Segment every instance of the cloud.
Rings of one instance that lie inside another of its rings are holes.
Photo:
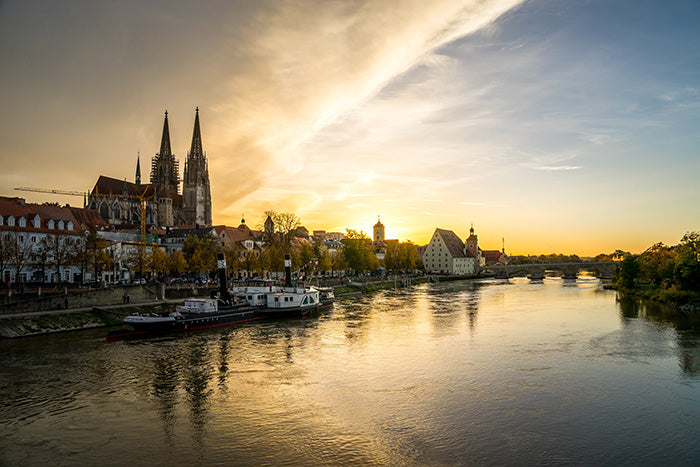
[[[209,159],[215,211],[224,214],[216,222],[232,220],[233,214],[247,209],[247,196],[286,178],[300,182],[308,171],[309,160],[300,146],[312,140],[320,131],[372,97],[394,79],[425,59],[428,67],[450,67],[450,58],[430,54],[438,47],[489,24],[521,0],[405,1],[328,2],[319,0],[209,3],[204,9],[187,2],[170,2],[166,11],[158,4],[125,1],[116,3],[75,2],[67,9],[61,4],[44,4],[38,16],[35,3],[4,3],[0,23],[4,70],[0,82],[4,104],[0,120],[7,151],[1,156],[4,169],[49,187],[91,186],[99,174],[132,179],[137,149],[144,167],[158,148],[163,110],[169,110],[173,148],[183,165],[195,107],[199,105],[204,145]],[[284,189],[265,201],[287,203],[279,209],[294,210],[304,198],[283,198]],[[47,172],[38,176],[30,167],[45,165]],[[29,164],[8,156],[19,153],[25,154]]]
[[[548,171],[563,171],[578,170],[582,168],[579,166],[540,166],[539,167],[535,167],[533,168],[537,170]]]

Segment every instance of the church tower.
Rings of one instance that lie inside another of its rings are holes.
[[[141,180],[140,161],[140,152],[137,157],[137,163],[135,177],[135,184],[138,186],[142,185],[141,184]]]
[[[373,229],[374,237],[374,242],[383,242],[385,239],[385,228],[383,224],[381,222],[379,218],[378,217],[378,222],[374,225]]]
[[[196,111],[191,147],[186,159],[183,180],[183,207],[185,220],[187,224],[212,225],[212,209],[207,157],[203,152],[198,110],[197,106]]]
[[[178,163],[174,155],[171,150],[168,120],[168,112],[165,110],[165,115],[160,150],[152,159],[152,167],[150,180],[152,184],[157,184],[157,196],[169,194],[177,194],[179,189],[179,179],[178,175],[179,171]]]
[[[174,220],[173,199],[178,196],[179,186],[179,167],[174,155],[171,150],[168,120],[168,112],[165,110],[165,115],[160,150],[152,159],[151,183],[155,185],[155,196],[157,204],[157,219],[159,224],[167,226],[174,224]]]

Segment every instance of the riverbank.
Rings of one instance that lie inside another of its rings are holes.
[[[630,288],[622,287],[613,283],[603,286],[607,289],[615,290],[622,294],[633,297],[652,301],[668,305],[672,307],[681,313],[700,313],[700,293],[687,291],[679,291],[674,288],[667,288],[657,287],[647,284],[638,287]]]
[[[34,336],[54,333],[115,326],[123,324],[124,316],[137,313],[147,313],[165,311],[177,302],[167,301],[146,301],[129,305],[102,304],[78,309],[60,309],[37,311],[20,312],[9,315],[0,315],[0,338],[10,338]],[[396,279],[361,283],[352,281],[350,285],[333,286],[336,297],[349,297],[355,295],[396,288],[408,287],[428,282],[430,277],[404,278],[397,277]]]
[[[0,338],[10,338],[36,336],[40,335],[122,325],[124,317],[130,314],[156,312],[164,311],[175,304],[175,302],[147,302],[145,303],[122,306],[93,307],[88,309],[60,310],[41,312],[30,312],[23,314],[15,314],[0,317]]]

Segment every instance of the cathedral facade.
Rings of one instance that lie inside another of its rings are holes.
[[[149,229],[162,226],[185,225],[195,225],[208,226],[212,225],[212,211],[208,164],[202,145],[198,108],[197,107],[191,146],[186,158],[183,179],[179,178],[179,164],[171,148],[167,110],[165,115],[159,152],[152,158],[150,184],[141,184],[140,160],[138,158],[134,183],[101,175],[88,197],[87,207],[99,211],[105,220],[110,224],[126,226],[141,224],[141,217],[145,216],[146,224]],[[182,194],[179,187],[182,182]]]

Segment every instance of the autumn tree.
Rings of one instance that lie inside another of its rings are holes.
[[[169,256],[162,248],[152,247],[147,259],[148,261],[148,269],[156,273],[160,277],[164,276],[169,270],[171,261]]]
[[[218,243],[212,235],[208,234],[201,237],[196,235],[188,235],[183,246],[183,252],[187,261],[189,271],[200,275],[202,271],[208,271],[216,268],[216,254],[218,250]]]
[[[137,276],[141,277],[145,277],[149,270],[149,253],[147,250],[145,245],[139,244],[130,254],[127,260],[130,270]]]
[[[375,269],[379,266],[379,262],[375,255],[371,246],[371,241],[363,231],[357,231],[353,229],[347,229],[346,237],[342,251],[348,267],[357,273]]]
[[[174,251],[170,259],[169,266],[170,270],[176,271],[180,274],[184,273],[188,269],[188,265],[183,252],[181,251]]]

